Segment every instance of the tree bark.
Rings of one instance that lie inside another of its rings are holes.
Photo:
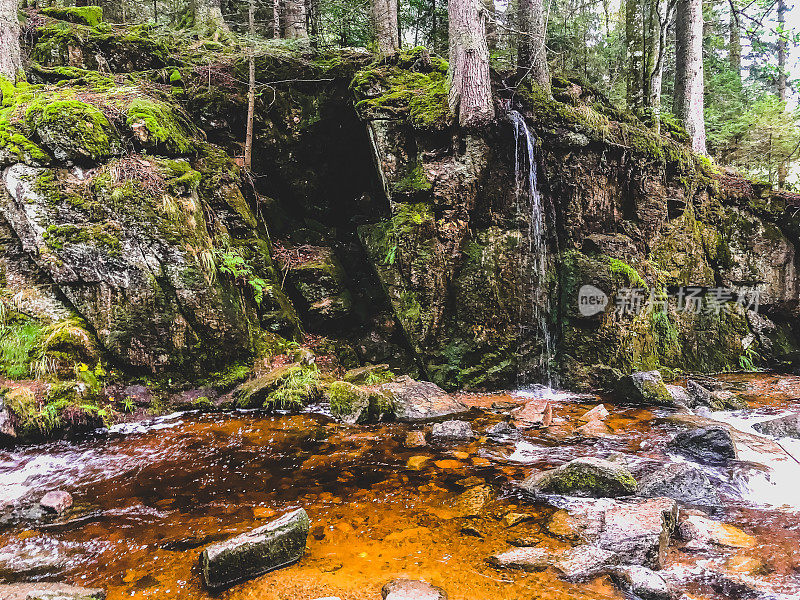
[[[643,14],[641,0],[625,0],[625,61],[626,105],[629,110],[642,106],[644,94],[643,65],[644,58],[643,54],[643,23],[639,15]]]
[[[373,25],[376,37],[378,52],[382,55],[386,56],[396,53],[400,48],[400,43],[398,25],[398,4],[397,0],[372,0],[371,5]]]
[[[787,41],[785,29],[786,25],[786,21],[785,14],[787,11],[785,0],[778,0],[778,8],[777,6],[779,36],[778,41],[778,95],[781,101],[785,103],[787,99]],[[778,166],[778,187],[784,187],[787,176],[787,167],[785,161]]]
[[[22,58],[20,44],[20,28],[18,18],[18,0],[0,0],[0,75],[12,82],[16,83],[22,72]]]
[[[284,38],[291,39],[307,38],[308,34],[306,21],[305,6],[304,0],[284,0]]]
[[[543,0],[519,0],[519,28],[521,32],[521,38],[518,48],[518,68],[529,71],[533,79],[537,83],[550,95],[551,89],[550,75],[546,55],[546,28],[544,14]]]
[[[740,28],[739,16],[735,4],[734,0],[729,0],[730,15],[729,26],[729,45],[728,50],[729,64],[731,69],[735,75],[737,81],[741,82],[742,56],[742,52]]]
[[[248,65],[249,69],[248,100],[248,109],[246,127],[246,135],[244,153],[244,168],[250,171],[252,164],[252,154],[254,127],[255,93],[255,69],[254,40],[256,31],[255,26],[255,20],[256,0],[249,0],[248,5],[248,19],[250,39],[250,45]]]
[[[497,49],[498,36],[497,25],[497,17],[494,0],[484,0],[484,7],[486,11],[486,34],[487,44],[490,54]]]
[[[674,3],[670,0],[657,0],[657,9],[658,29],[654,39],[652,69],[649,74],[647,105],[652,111],[654,120],[654,128],[656,133],[660,133],[661,98],[663,79],[663,75],[666,53],[668,31],[674,7]]]
[[[675,95],[678,106],[677,115],[682,122],[690,138],[693,150],[706,155],[706,139],[704,119],[704,71],[702,49],[703,20],[702,11],[702,0],[679,0],[677,5],[676,26],[676,72]]]
[[[457,115],[462,127],[481,127],[494,119],[494,107],[492,97],[489,68],[489,53],[485,35],[485,11],[480,0],[449,0],[448,6],[449,26],[449,104],[453,114]]]
[[[273,0],[272,9],[273,39],[281,39],[281,34],[280,15],[281,13],[280,0]]]
[[[221,10],[220,0],[193,0],[194,10],[194,24],[196,28],[208,33],[229,32],[230,30],[223,17]]]

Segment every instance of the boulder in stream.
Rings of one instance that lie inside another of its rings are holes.
[[[431,432],[431,436],[434,440],[443,441],[466,441],[470,440],[474,437],[474,433],[469,422],[457,420],[451,420],[433,424]]]
[[[792,414],[756,423],[753,425],[753,429],[763,434],[779,438],[784,437],[800,438],[800,413],[796,414]]]
[[[591,545],[581,545],[556,554],[552,565],[559,573],[562,579],[569,581],[584,581],[603,574],[611,566],[619,564],[621,557],[612,551]]]
[[[637,489],[637,483],[634,477],[624,466],[594,457],[583,457],[571,461],[557,468],[531,475],[520,484],[521,489],[533,494],[554,494],[584,497],[616,497],[634,494]]]
[[[677,434],[669,444],[668,449],[703,464],[716,465],[725,464],[737,458],[737,450],[730,431],[724,427],[716,427],[712,426],[683,431]]]
[[[672,600],[676,595],[672,588],[662,576],[650,569],[640,566],[624,566],[614,568],[609,572],[616,585],[623,591],[634,595],[642,600]]]
[[[622,401],[642,405],[651,405],[674,406],[675,404],[672,396],[667,388],[659,371],[651,371],[647,372],[635,372],[622,378],[616,385],[616,394]]]
[[[60,515],[73,505],[73,499],[71,493],[61,490],[47,492],[40,501],[40,506],[46,511]]]
[[[433,382],[417,381],[407,376],[402,376],[393,381],[376,386],[372,389],[387,396],[392,405],[395,419],[404,422],[410,422],[430,420],[464,413],[468,412],[468,407],[449,394]]]
[[[0,400],[0,446],[10,445],[15,442],[17,435],[12,416],[9,410],[5,405],[1,397]]]
[[[381,592],[383,600],[447,600],[447,595],[443,589],[432,585],[424,581],[400,578],[392,581],[384,585]]]
[[[688,542],[683,547],[688,550],[707,550],[714,546],[719,546],[735,548],[751,548],[755,546],[756,542],[755,538],[735,526],[710,519],[700,514],[695,513],[687,515],[681,519],[679,529],[680,537]]]
[[[304,555],[310,524],[306,511],[300,508],[266,525],[240,535],[232,539],[214,544],[204,549],[200,557],[201,570],[204,581],[211,590],[221,590],[241,581],[248,580],[273,570],[292,564]]]
[[[710,506],[717,506],[721,501],[716,487],[702,470],[697,467],[685,462],[678,462],[664,465],[640,479],[638,494],[644,497],[667,497],[683,503]]]
[[[0,599],[5,600],[105,600],[107,594],[103,589],[78,587],[59,583],[39,582],[37,583],[21,583],[6,585],[0,584]]]

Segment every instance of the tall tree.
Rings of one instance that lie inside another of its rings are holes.
[[[741,26],[737,9],[735,4],[735,0],[729,0],[729,11],[730,15],[729,26],[728,58],[730,67],[736,79],[741,83],[742,57],[741,32]]]
[[[483,0],[486,13],[486,34],[487,44],[491,55],[497,48],[498,41],[497,18],[497,12],[495,6],[494,0]]]
[[[778,0],[777,10],[778,20],[778,43],[777,47],[778,61],[778,96],[781,102],[785,103],[787,99],[787,49],[786,22],[786,15],[787,9],[785,0]],[[781,188],[785,185],[787,174],[787,166],[785,162],[781,162],[778,169],[778,184]]]
[[[649,52],[649,59],[644,62],[650,68],[647,74],[645,103],[652,110],[655,132],[660,132],[661,99],[664,68],[667,50],[667,38],[670,24],[675,6],[675,0],[655,0],[651,13],[651,18],[655,17],[654,29],[651,39],[651,46]]]
[[[18,0],[0,0],[0,75],[15,83],[22,72],[22,61],[20,45],[20,28],[18,18]]]
[[[396,53],[400,48],[400,44],[398,22],[398,0],[371,0],[372,19],[376,37],[378,50],[381,55],[390,55]]]
[[[205,32],[217,35],[221,32],[226,34],[230,30],[223,17],[221,9],[220,0],[193,0],[192,4],[194,11],[194,23],[195,27]]]
[[[305,4],[304,0],[284,0],[284,37],[288,39],[308,38]]]
[[[675,92],[676,113],[683,124],[690,138],[693,151],[706,154],[706,139],[704,117],[704,72],[702,48],[703,21],[702,8],[702,0],[678,0],[676,15],[676,69]]]
[[[494,118],[494,108],[491,89],[489,66],[489,53],[485,33],[485,10],[481,0],[449,0],[448,5],[449,27],[449,105],[462,127],[478,127],[486,124]]]
[[[256,0],[248,0],[248,6],[249,44],[250,44],[248,60],[249,79],[248,90],[248,109],[246,127],[246,135],[244,153],[244,165],[245,169],[250,170],[252,165],[252,152],[254,132],[255,88],[255,51],[254,47],[256,30],[255,21]]]
[[[546,29],[543,0],[519,0],[519,26],[521,37],[518,48],[518,62],[519,68],[529,71],[533,79],[549,94],[551,90],[550,76],[546,54]]]

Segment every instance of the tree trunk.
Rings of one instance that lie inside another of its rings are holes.
[[[220,0],[194,0],[194,27],[208,33],[229,32],[230,30],[228,26],[225,22],[221,11]]]
[[[252,155],[254,124],[255,96],[255,69],[254,40],[256,31],[255,26],[255,20],[256,0],[249,0],[248,5],[248,19],[250,39],[250,47],[248,64],[249,70],[248,99],[248,109],[246,127],[246,135],[244,153],[244,168],[250,171],[252,164]]]
[[[787,11],[785,0],[778,0],[778,8],[777,6],[779,36],[778,41],[778,95],[782,102],[786,103],[787,97],[787,44],[786,21],[785,14]],[[787,175],[787,167],[784,160],[778,167],[778,187],[784,187]]]
[[[677,5],[676,26],[676,76],[675,93],[678,106],[677,115],[682,122],[691,140],[693,151],[706,154],[706,140],[704,120],[704,71],[702,49],[703,20],[702,11],[702,0],[679,0]]]
[[[486,33],[487,45],[489,49],[490,55],[496,51],[498,39],[497,22],[497,17],[494,0],[484,0],[484,7],[486,11]]]
[[[729,0],[730,13],[729,30],[729,45],[728,49],[729,55],[729,64],[738,82],[741,82],[742,56],[742,48],[741,44],[739,14],[738,15],[734,0]]]
[[[272,19],[273,31],[272,31],[274,39],[281,39],[281,32],[280,17],[281,11],[280,0],[273,0],[272,7]]]
[[[668,0],[657,0],[657,30],[654,36],[654,42],[652,68],[649,74],[647,105],[652,110],[654,121],[654,128],[656,133],[660,133],[661,98],[664,66],[666,56],[667,38],[674,5]]]
[[[640,16],[642,5],[641,0],[625,0],[625,61],[626,105],[629,110],[642,106],[644,93],[643,86],[643,47],[642,43],[643,35],[643,25]]]
[[[494,107],[492,97],[489,68],[489,54],[485,34],[485,16],[483,6],[480,0],[449,0],[448,6],[449,26],[449,104],[453,114],[457,115],[461,127],[477,127],[485,125],[494,118]]]
[[[284,37],[290,39],[307,38],[308,34],[306,22],[305,7],[304,0],[284,0]]]
[[[544,14],[543,0],[519,0],[519,27],[521,34],[518,50],[518,68],[529,71],[533,78],[549,95],[551,90],[550,76],[546,54],[546,28]]]
[[[397,0],[372,0],[371,4],[373,24],[377,42],[378,53],[385,56],[396,53],[400,48],[400,44],[398,26],[398,4]]]
[[[15,82],[19,79],[22,72],[22,60],[20,44],[20,28],[18,18],[18,0],[0,0],[0,74],[11,82]]]

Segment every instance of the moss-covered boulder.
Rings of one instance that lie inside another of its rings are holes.
[[[305,315],[310,326],[316,328],[330,326],[346,318],[352,307],[352,300],[346,284],[344,270],[330,248],[318,247],[305,247],[302,258],[290,261],[285,266],[288,272],[287,280],[291,295],[295,300],[299,308]]]
[[[648,372],[635,372],[622,378],[616,385],[616,397],[621,401],[635,404],[648,405],[675,406],[675,402],[664,382],[660,372],[656,371]]]
[[[393,416],[393,404],[388,396],[380,392],[366,388],[344,381],[335,381],[328,386],[325,392],[330,404],[331,415],[347,423],[362,423],[382,421]]]
[[[520,489],[532,494],[552,494],[588,497],[615,497],[631,495],[637,491],[637,481],[626,468],[618,464],[597,458],[587,457],[576,459],[555,469],[533,474],[521,483]]]
[[[99,6],[82,6],[66,7],[56,6],[54,7],[46,7],[41,9],[41,13],[49,17],[60,20],[91,26],[97,26],[103,21],[103,9]]]

